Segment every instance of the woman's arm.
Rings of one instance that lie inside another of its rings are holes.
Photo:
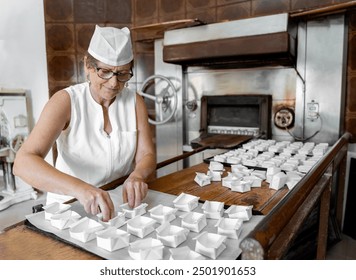
[[[146,181],[151,174],[156,170],[156,162],[155,149],[150,128],[148,121],[148,115],[145,103],[140,95],[136,94],[136,110],[138,134],[137,147],[135,158],[135,168],[126,181],[125,181],[123,189],[123,196],[124,202],[128,202],[130,207],[137,207],[147,195],[148,188]]]
[[[66,91],[62,90],[52,96],[44,108],[38,121],[29,136],[25,141],[16,155],[13,170],[14,174],[39,190],[72,196],[78,199],[88,213],[94,214],[98,213],[99,206],[106,221],[114,216],[114,206],[108,194],[104,191],[88,184],[79,179],[61,172],[45,161],[44,159],[54,144],[63,129],[67,127],[70,121],[71,109],[70,97]]]

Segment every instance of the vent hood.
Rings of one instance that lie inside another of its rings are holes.
[[[236,67],[277,66],[292,66],[295,64],[296,34],[296,27],[289,22],[289,15],[286,13],[274,15],[258,17],[226,22],[217,23],[173,30],[166,31],[164,34],[163,47],[163,60],[168,63],[192,66],[197,66],[206,65],[210,66],[217,65],[232,65]]]

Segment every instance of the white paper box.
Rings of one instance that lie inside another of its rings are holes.
[[[211,182],[211,177],[208,175],[200,172],[196,172],[196,176],[195,176],[194,180],[198,185],[202,187],[210,184]]]
[[[251,172],[251,176],[255,176],[263,180],[267,179],[266,178],[266,171],[260,170],[255,170]]]
[[[241,163],[241,158],[236,156],[229,156],[231,157],[227,157],[226,162],[229,164],[233,164],[235,165]]]
[[[281,169],[277,167],[271,167],[273,168],[268,168],[266,173],[267,177],[269,175],[273,175],[278,173],[281,172]]]
[[[306,175],[302,173],[297,171],[287,171],[286,174],[288,178],[291,178],[296,177],[300,179]]]
[[[267,160],[261,163],[261,167],[265,168],[269,169],[267,168],[272,168],[277,167],[275,162],[274,162],[270,160]]]
[[[199,232],[207,225],[206,216],[205,214],[194,212],[188,212],[179,217],[182,217],[181,226],[190,230],[191,231],[199,233],[197,232]]]
[[[306,160],[306,156],[304,155],[297,154],[295,155],[291,158],[296,159],[297,159],[301,161],[304,160]]]
[[[221,171],[214,171],[208,170],[207,175],[209,177],[210,181],[221,181],[221,177],[222,173]],[[210,185],[210,182],[209,183]]]
[[[320,143],[315,146],[316,147],[326,147],[326,149],[329,145],[329,144],[325,142],[326,143]]]
[[[135,208],[131,208],[128,204],[129,203],[126,203],[119,206],[120,210],[121,211],[125,213],[125,217],[130,218],[134,218],[134,217],[142,215],[146,213],[146,207],[148,206],[147,203],[143,203],[136,207]]]
[[[288,179],[286,183],[286,184],[289,190],[290,189],[291,189],[295,187],[295,185],[301,180],[294,178],[290,179],[290,180]]]
[[[264,161],[266,161],[270,160],[273,156],[272,154],[272,156],[269,154],[264,153],[259,155],[255,158],[258,159],[260,159]]]
[[[154,231],[154,226],[156,222],[157,221],[153,219],[148,217],[141,216],[137,216],[126,222],[128,223],[127,224],[127,232],[139,237],[142,238]]]
[[[230,188],[234,185],[238,184],[239,181],[241,181],[241,179],[234,179],[230,177],[226,177],[222,179],[222,186],[225,187]]]
[[[275,155],[275,153],[271,152],[267,152],[267,151],[262,154],[262,155],[266,156],[270,159],[274,157]]]
[[[243,223],[243,220],[241,219],[225,218],[221,218],[217,223],[215,226],[217,227],[217,233],[228,237],[229,238],[234,239],[238,239],[239,236],[241,232],[241,227]]]
[[[326,150],[318,148],[316,148],[312,150],[312,154],[314,155],[321,156],[325,154]]]
[[[78,221],[81,217],[77,212],[69,210],[66,211],[58,214],[56,214],[52,215],[50,221],[51,225],[61,230],[68,228],[74,223]]]
[[[244,160],[242,161],[243,165],[249,166],[253,166],[253,167],[258,165],[258,164],[257,160],[251,159],[246,159],[248,160]]]
[[[224,153],[224,154],[227,158],[231,157],[236,156],[238,155],[236,151],[232,150],[230,150]]]
[[[158,222],[162,224],[162,223],[167,222],[173,221],[176,217],[175,214],[177,211],[177,209],[159,204],[160,205],[158,205],[154,207],[147,211],[150,213],[150,217],[154,219]]]
[[[164,245],[175,248],[185,241],[187,238],[189,231],[188,229],[173,225],[172,225],[167,222],[160,226],[156,229],[156,233],[157,239],[161,241]]]
[[[246,152],[246,153],[240,155],[240,156],[243,162],[244,161],[252,159],[253,155],[252,157],[252,154],[250,154]]]
[[[281,159],[275,157],[269,160],[272,162],[274,162],[276,167],[280,167],[284,162],[284,161],[285,160]]]
[[[311,153],[312,149],[313,148],[303,148],[305,147],[302,148],[298,150],[298,154],[305,155],[307,155]]]
[[[153,238],[145,238],[147,239],[138,240],[132,243],[130,243],[128,251],[131,258],[135,259],[136,260],[161,260],[163,257],[163,249],[164,247],[161,241]]]
[[[272,180],[269,187],[273,189],[277,190],[284,187],[284,186],[287,181],[287,176],[284,172],[280,172],[274,175],[273,174]]]
[[[237,184],[238,181],[241,181],[244,175],[245,174],[240,173],[236,173],[228,172],[228,175],[226,177],[222,178],[222,186],[226,187],[231,188],[232,185]]]
[[[271,183],[273,176],[274,175],[280,172],[281,172],[281,168],[277,167],[270,167],[268,168],[267,169],[266,178],[266,182]]]
[[[103,225],[96,221],[87,217],[83,217],[83,218],[76,222],[71,225],[69,231],[71,237],[84,243],[96,238],[96,236],[95,232],[102,230],[104,227]]]
[[[102,213],[101,213],[97,215],[98,219],[98,222],[102,223],[103,225],[113,227],[118,228],[124,225],[126,221],[125,217],[125,213],[123,212],[117,212],[117,215],[113,218],[106,222],[102,221]]]
[[[289,189],[291,189],[302,179],[303,175],[302,173],[291,171],[292,172],[287,172],[287,180],[286,184]]]
[[[257,143],[254,143],[254,141],[250,142],[249,142],[242,145],[242,147],[245,151],[249,149],[253,149],[252,148],[256,147]]]
[[[241,174],[245,175],[249,175],[250,174],[250,170],[246,167],[244,165],[238,164],[236,165],[231,165],[231,172],[235,174],[243,173]]]
[[[182,246],[182,247],[170,249],[171,257],[170,255],[170,260],[205,260],[205,257],[204,257],[200,254],[192,250],[187,246]]]
[[[56,202],[53,202],[53,203],[43,206],[43,207],[45,214],[45,218],[46,220],[50,220],[52,216],[52,215],[59,214],[68,210],[72,207],[71,206],[70,204],[64,204]]]
[[[279,157],[283,157],[286,161],[287,160],[291,158],[294,158],[295,156],[292,157],[292,154],[285,152],[283,152],[279,154]]]
[[[239,172],[241,173],[228,172],[228,175],[225,177],[224,178],[232,180],[241,180],[245,175],[246,177],[246,173]]]
[[[238,154],[243,154],[248,150],[245,148],[237,148],[239,149],[235,149],[234,152]],[[254,146],[250,145],[249,147],[252,149]],[[250,144],[248,143],[247,143],[245,144]]]
[[[249,149],[249,151],[247,153],[252,155],[253,157],[257,157],[259,153],[260,152],[256,149]]]
[[[196,252],[208,257],[212,259],[216,259],[226,248],[225,242],[227,238],[227,237],[219,234],[211,233],[205,231],[192,239],[196,241],[195,250]]]
[[[268,145],[258,145],[254,148],[261,152],[267,151],[268,149]]]
[[[243,181],[247,181],[251,182],[251,187],[254,188],[261,187],[262,183],[262,179],[256,176],[252,175],[250,176],[245,176],[243,179]]]
[[[224,204],[223,202],[213,201],[205,201],[202,207],[203,211],[207,218],[214,219],[219,219],[222,217],[224,209]]]
[[[198,205],[199,197],[192,195],[184,193],[181,193],[178,197],[173,200],[174,206],[176,208],[181,211],[189,212],[196,208]]]
[[[215,155],[214,157],[214,161],[217,162],[225,162],[226,160],[226,156],[222,155]]]
[[[229,218],[234,218],[241,219],[244,221],[249,221],[252,216],[252,210],[253,206],[251,205],[247,206],[239,205],[231,205],[225,212],[227,215],[228,213]]]
[[[318,160],[307,159],[309,160],[302,161],[302,165],[313,166],[317,163]]]
[[[303,142],[297,141],[292,143],[291,142],[290,146],[298,148],[301,148],[303,146]]]
[[[288,154],[296,154],[299,149],[300,148],[292,147],[288,147],[283,149],[283,153]]]
[[[269,152],[280,153],[282,151],[283,147],[276,145],[272,146],[271,145],[268,149]]]
[[[242,181],[233,182],[230,189],[232,190],[230,191],[240,192],[242,192],[241,193],[250,191],[251,189],[252,182],[251,181],[247,181],[241,180]]]
[[[282,170],[289,171],[293,171],[297,169],[297,164],[289,163],[285,163],[280,166]]]
[[[223,171],[224,169],[224,165],[222,163],[214,161],[210,161],[208,169],[214,171]]]
[[[129,246],[129,242],[130,234],[125,231],[118,229],[114,227],[108,227],[108,228],[101,231],[96,232],[97,240],[97,246],[111,252],[118,250],[122,248],[127,247]]]
[[[285,163],[290,164],[295,164],[293,165],[298,166],[300,162],[300,160],[296,158],[290,158],[292,159],[288,159]]]
[[[273,158],[278,158],[283,160],[284,162],[292,158],[292,154],[287,151],[289,150],[283,150],[285,151],[276,156]]]

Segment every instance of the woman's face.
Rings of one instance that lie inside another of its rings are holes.
[[[125,86],[126,82],[125,80],[130,76],[132,64],[131,62],[127,64],[120,66],[115,67],[103,63],[98,61],[95,64],[88,68],[85,62],[87,75],[90,81],[90,87],[93,97],[98,103],[103,105],[108,102],[110,103],[123,89]],[[112,74],[111,72],[118,74],[116,75],[114,74],[111,78],[107,78]]]

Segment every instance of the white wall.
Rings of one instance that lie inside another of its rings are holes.
[[[28,108],[29,126],[31,130],[39,117],[43,108],[49,97],[47,71],[45,32],[44,9],[43,0],[0,0],[0,88],[7,89],[25,89],[28,99]],[[52,153],[49,153],[46,159],[52,163]]]
[[[44,105],[49,98],[47,72],[45,33],[43,0],[0,0],[0,88],[12,89],[17,88],[25,89],[29,99],[29,106],[30,116],[29,124],[31,129],[38,119]]]

